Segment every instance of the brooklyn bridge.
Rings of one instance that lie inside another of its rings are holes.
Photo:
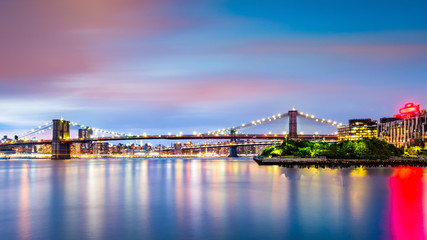
[[[237,149],[239,146],[258,145],[273,145],[278,144],[285,139],[298,140],[321,141],[338,141],[338,136],[336,130],[330,134],[308,133],[298,132],[298,118],[308,119],[313,123],[322,124],[337,127],[343,126],[335,121],[318,118],[312,115],[293,109],[285,113],[264,118],[234,127],[219,129],[203,133],[194,132],[193,134],[169,134],[152,135],[144,133],[140,135],[124,134],[83,125],[62,119],[55,119],[43,125],[17,136],[12,140],[4,141],[0,143],[0,149],[11,148],[18,146],[24,146],[43,145],[50,144],[52,147],[52,160],[63,160],[71,158],[70,150],[73,143],[84,143],[104,141],[153,140],[228,140],[227,144],[204,144],[197,147],[202,148],[210,148],[229,147],[229,157],[238,157]],[[270,130],[263,133],[245,133],[244,129],[264,125],[282,119],[288,120],[288,127],[284,126],[280,133],[272,133]],[[74,128],[88,130],[109,135],[100,137],[91,135],[75,138],[70,138],[70,131]],[[52,132],[51,139],[35,139],[34,136],[48,131]],[[238,140],[254,140],[252,141],[243,143]],[[33,136],[33,139],[28,139]],[[195,148],[194,146],[189,148]]]

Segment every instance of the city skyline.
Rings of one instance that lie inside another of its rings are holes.
[[[28,129],[55,118],[61,118],[93,125],[105,129],[156,132],[181,131],[204,131],[232,126],[274,114],[287,112],[293,107],[306,112],[345,123],[349,118],[378,118],[394,115],[405,102],[413,102],[427,107],[427,80],[427,18],[424,13],[427,4],[419,0],[404,5],[394,2],[383,3],[367,1],[359,2],[357,6],[350,6],[334,1],[323,5],[314,1],[309,4],[272,1],[261,3],[253,1],[203,1],[125,1],[107,0],[101,4],[78,0],[57,2],[46,0],[31,3],[18,1],[0,3],[0,31],[4,37],[0,40],[0,110],[0,132],[5,133],[17,129]]]

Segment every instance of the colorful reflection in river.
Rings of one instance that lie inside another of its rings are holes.
[[[394,169],[393,175],[390,179],[390,191],[391,199],[390,203],[391,215],[390,213],[391,221],[390,228],[393,239],[402,240],[412,239],[411,240],[425,239],[423,219],[423,184],[422,180],[423,176],[423,169],[415,167],[399,167]]]
[[[276,166],[259,166],[250,159],[206,159],[164,158],[160,159],[104,159],[61,161],[24,160],[0,162],[0,239],[151,239],[312,239],[425,239],[423,204],[427,204],[427,198],[423,196],[423,181],[427,181],[423,173],[427,169],[413,168],[349,168],[341,169],[319,168],[284,168]]]

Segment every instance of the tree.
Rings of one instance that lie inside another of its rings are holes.
[[[346,141],[338,143],[312,142],[304,140],[302,141],[286,140],[279,146],[266,149],[261,155],[262,156],[276,157],[279,156],[293,156],[310,157],[325,156],[332,159],[387,159],[393,156],[401,156],[403,153],[402,149],[397,148],[393,145],[381,140],[374,138],[371,139],[365,138],[357,141]],[[425,155],[427,155],[427,151],[424,151]]]

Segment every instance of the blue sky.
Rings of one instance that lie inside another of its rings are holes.
[[[101,2],[78,0],[44,0],[32,1],[16,0],[0,2],[0,89],[0,131],[7,133],[15,130],[28,129],[52,119],[60,117],[99,128],[137,132],[178,132],[207,131],[236,125],[287,111],[293,107],[306,112],[345,123],[350,118],[378,118],[395,114],[400,106],[409,101],[421,104],[422,108],[427,108],[427,1],[249,1],[167,1],[106,0]]]

